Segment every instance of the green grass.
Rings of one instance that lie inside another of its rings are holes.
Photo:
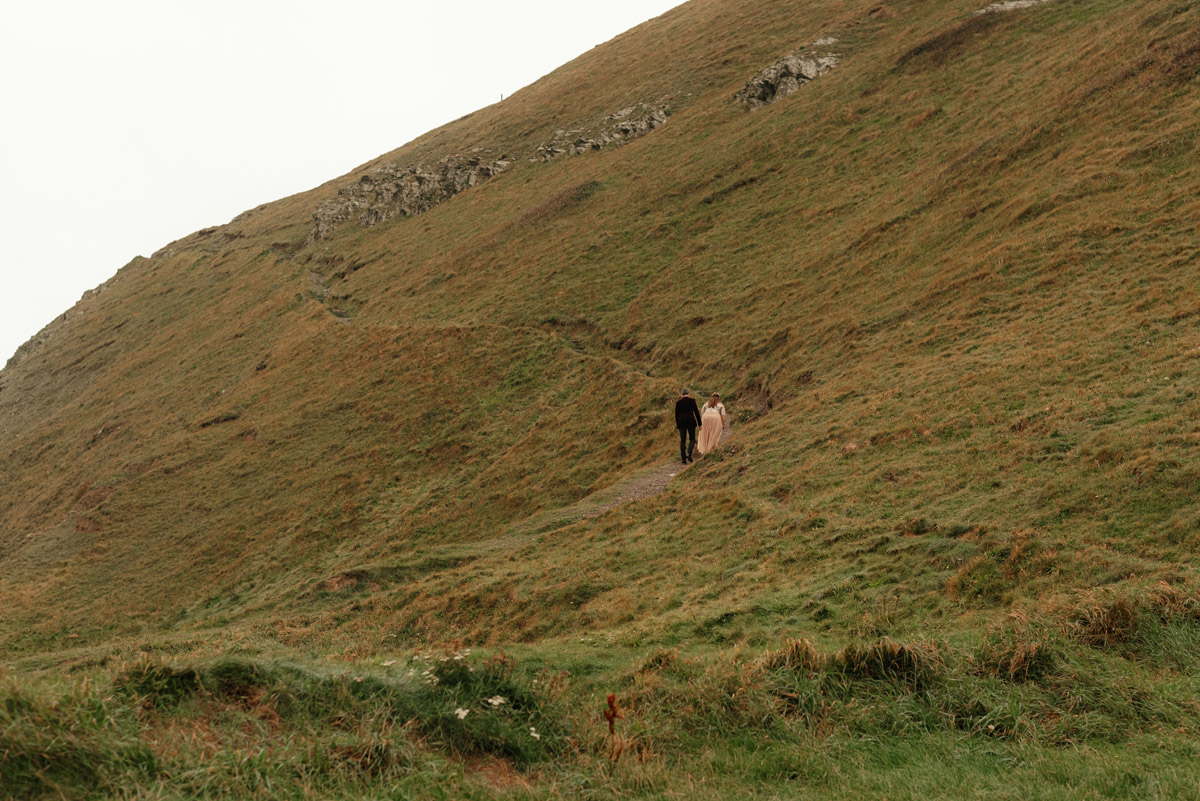
[[[439,748],[460,760],[491,759],[512,771],[528,770],[564,751],[567,745],[550,683],[515,674],[513,664],[498,654],[485,662],[450,654],[409,660],[395,670],[308,669],[285,663],[265,663],[232,658],[191,667],[144,660],[112,672],[99,687],[85,681],[63,695],[39,698],[12,686],[4,691],[0,777],[13,798],[37,798],[47,794],[97,798],[146,792],[153,797],[239,797],[246,794],[301,798],[341,792],[365,794],[390,787],[430,789],[447,763],[433,752]]]
[[[480,798],[666,797],[684,791],[706,798],[784,793],[789,797],[852,797],[864,789],[901,797],[953,798],[972,793],[995,797],[1185,797],[1197,780],[1195,722],[1200,614],[1196,597],[1162,585],[1131,596],[1088,596],[1035,617],[1015,616],[980,639],[964,634],[956,642],[863,640],[825,651],[806,640],[783,641],[775,650],[631,649],[595,641],[544,643],[509,656],[447,652],[338,663],[235,657],[196,662],[141,657],[73,681],[41,681],[36,691],[9,683],[0,695],[0,777],[12,797],[297,798],[329,797]],[[620,715],[610,736],[599,713],[611,692]]]

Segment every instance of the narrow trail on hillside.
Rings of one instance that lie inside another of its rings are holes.
[[[598,499],[581,515],[581,519],[596,517],[611,509],[633,501],[649,498],[664,491],[671,480],[689,467],[672,460],[646,471],[631,481],[620,486],[620,493],[614,498],[600,501],[596,495],[589,496],[578,503],[582,504],[591,499]],[[722,433],[717,447],[725,445],[732,435],[732,428],[726,427]]]
[[[597,517],[610,510],[631,502],[655,496],[665,491],[671,480],[688,468],[673,459],[643,470],[630,479],[593,493],[567,506],[543,511],[513,525],[505,535],[486,541],[489,549],[510,545],[534,533],[555,528],[580,520]],[[317,271],[308,269],[308,278],[313,295],[340,325],[357,324],[347,316],[332,308],[329,303],[330,292],[326,277]],[[579,349],[572,341],[562,335],[534,328],[528,330],[555,337],[581,355],[596,358],[608,358],[618,362],[631,371],[646,375],[650,373],[636,365],[622,361],[608,354],[602,356]],[[722,432],[717,447],[723,447],[732,437],[732,427],[726,427]],[[382,327],[377,324],[369,327]]]
[[[505,534],[476,544],[473,550],[477,552],[492,552],[509,549],[525,544],[535,535],[561,528],[575,522],[599,516],[610,510],[632,502],[655,496],[665,491],[671,481],[689,468],[672,459],[642,470],[631,478],[591,494],[567,506],[544,510],[511,526]],[[725,445],[732,438],[732,429],[726,428],[721,437],[718,447]]]

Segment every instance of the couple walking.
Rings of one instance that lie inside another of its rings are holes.
[[[692,453],[695,448],[703,456],[717,446],[726,424],[726,413],[719,394],[714,393],[701,410],[687,388],[683,388],[675,407],[675,417],[680,436],[681,463],[686,464],[692,461]],[[699,441],[696,433],[699,428]]]

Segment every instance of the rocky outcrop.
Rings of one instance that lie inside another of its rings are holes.
[[[368,228],[395,216],[415,216],[425,212],[465,190],[483,183],[508,168],[512,162],[506,154],[494,159],[480,147],[468,155],[447,157],[436,163],[394,164],[377,167],[363,175],[353,184],[339,190],[337,197],[323,203],[313,212],[314,227],[308,239],[309,245],[326,237],[339,226],[355,220]],[[624,144],[645,135],[666,123],[668,114],[665,106],[642,103],[627,107],[608,115],[598,124],[588,129],[559,130],[549,142],[539,147],[531,161],[548,161],[560,155],[578,155]]]
[[[512,162],[505,156],[492,160],[482,149],[477,149],[467,156],[450,156],[432,165],[425,163],[380,166],[363,175],[353,185],[340,189],[337,197],[320,205],[313,215],[315,226],[309,238],[310,243],[323,238],[340,225],[355,219],[368,228],[396,216],[416,216],[429,210],[468,188],[479,185],[505,170]]]
[[[833,69],[839,62],[839,55],[829,50],[838,41],[830,36],[813,42],[810,46],[790,53],[761,71],[748,81],[743,89],[736,93],[736,97],[747,105],[751,111],[770,104],[793,93],[806,84]]]
[[[512,162],[506,154],[494,159],[479,147],[468,155],[447,157],[435,163],[393,164],[377,167],[363,175],[353,184],[339,190],[337,197],[323,203],[313,212],[314,227],[308,238],[309,245],[326,237],[339,226],[355,220],[368,228],[395,216],[415,216],[425,212],[465,190],[483,183],[508,168]],[[548,161],[560,155],[577,155],[627,143],[665,124],[668,114],[665,106],[642,103],[627,107],[608,115],[598,124],[589,129],[559,130],[549,142],[539,147],[531,161]]]
[[[1005,0],[1002,2],[996,2],[974,12],[975,15],[991,13],[1004,13],[1027,8],[1048,2],[1051,0]]]
[[[563,155],[573,156],[601,150],[610,146],[620,146],[641,137],[665,124],[669,118],[666,106],[641,103],[627,107],[608,115],[599,123],[591,127],[569,130],[558,130],[550,141],[538,147],[536,154],[532,161],[548,161]]]

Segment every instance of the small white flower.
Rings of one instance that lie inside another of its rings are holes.
[[[486,699],[489,704],[494,708],[496,708],[506,703],[506,699],[499,695],[497,695],[490,698]]]
[[[541,734],[536,731],[535,727],[530,727],[530,736],[536,739],[540,740]]]
[[[460,708],[455,708],[455,714],[460,720],[464,719],[469,713],[470,709]]]
[[[386,667],[392,666],[392,665],[396,664],[396,660],[392,659],[394,660],[391,660],[385,661],[381,663],[381,666]]]

